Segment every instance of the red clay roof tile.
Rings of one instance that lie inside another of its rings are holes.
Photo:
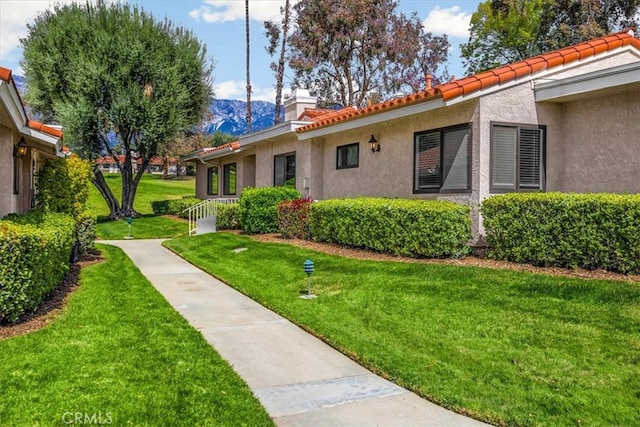
[[[0,80],[7,82],[11,81],[12,75],[12,74],[11,70],[3,67],[0,67]]]
[[[620,32],[547,53],[472,76],[441,84],[431,89],[356,110],[350,107],[320,117],[312,124],[298,128],[296,131],[300,133],[359,117],[419,102],[427,101],[439,97],[446,101],[484,89],[502,84],[545,70],[629,45],[640,50],[640,40],[635,38],[628,29]]]
[[[62,138],[63,134],[61,130],[54,128],[33,120],[29,120],[27,123],[27,126],[32,129],[45,133],[58,138]]]

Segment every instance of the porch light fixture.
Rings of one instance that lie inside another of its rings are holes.
[[[370,145],[372,153],[379,152],[380,152],[380,145],[376,138],[375,138],[373,134],[372,133],[370,140],[368,141]]]
[[[24,138],[25,137],[21,137],[19,142],[17,145],[17,156],[19,157],[23,157],[25,154],[26,156],[27,149],[28,147]]]

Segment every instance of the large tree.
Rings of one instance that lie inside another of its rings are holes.
[[[469,41],[461,46],[461,52],[467,73],[471,74],[509,63],[525,59],[555,49],[604,35],[637,24],[636,20],[640,14],[640,0],[489,0],[481,3],[471,19]]]
[[[419,71],[421,82],[425,82],[426,74],[435,74],[439,66],[446,61],[449,44],[445,36],[437,38],[424,31],[422,24],[416,17],[408,18],[396,12],[397,0],[302,0],[295,5],[295,28],[289,39],[291,49],[289,65],[295,72],[294,86],[305,86],[314,91],[325,104],[337,103],[344,106],[351,105],[361,107],[373,99],[382,100],[396,95],[401,88],[399,73],[408,68]],[[438,55],[432,55],[428,51],[433,40],[437,40]]]
[[[93,181],[107,203],[112,219],[136,215],[133,205],[138,184],[151,158],[161,152],[162,146],[199,122],[211,98],[211,62],[207,57],[205,48],[191,32],[172,25],[168,20],[158,21],[138,7],[120,3],[108,4],[101,0],[96,3],[59,5],[40,14],[33,24],[28,25],[28,36],[20,41],[24,49],[23,66],[28,89],[27,98],[29,105],[49,119],[54,119],[64,127],[66,141],[75,152],[86,158],[92,159],[105,152],[117,159],[114,147],[120,147],[125,161],[117,163],[122,177],[122,200],[118,202],[98,168],[94,168]],[[135,173],[132,165],[138,159],[142,162]]]

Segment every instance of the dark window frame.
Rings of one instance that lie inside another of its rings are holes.
[[[274,187],[281,186],[286,186],[287,181],[294,180],[295,183],[297,177],[296,157],[296,151],[290,152],[274,155],[273,160],[273,183]],[[277,169],[277,163],[279,158],[285,158],[284,169],[284,178],[282,184],[278,184],[277,180],[278,176]],[[287,167],[288,158],[293,156],[293,166],[294,172],[292,178],[291,176],[287,179],[288,174],[287,173],[288,165]],[[294,184],[293,188],[295,188],[295,184]]]
[[[470,194],[472,191],[472,176],[473,154],[473,133],[472,122],[455,125],[422,131],[414,132],[413,141],[413,194]],[[443,180],[443,176],[444,169],[440,167],[440,180],[438,188],[418,188],[417,177],[418,170],[417,166],[418,158],[418,137],[424,135],[435,133],[440,133],[440,153],[439,164],[444,166],[444,156],[445,150],[443,150],[443,134],[446,133],[464,129],[468,129],[467,154],[467,189],[449,189],[442,192]]]
[[[237,165],[236,161],[231,163],[225,164],[223,166],[223,195],[236,195],[237,191]],[[233,190],[230,188],[231,178],[231,168],[233,167],[235,176]]]
[[[545,125],[526,123],[496,122],[492,121],[490,124],[490,172],[489,176],[490,184],[490,192],[494,194],[517,192],[542,192],[546,191],[546,154],[547,126]],[[502,186],[494,186],[493,179],[494,167],[494,130],[496,126],[514,128],[516,129],[516,154],[515,165],[516,171],[515,184],[514,188],[509,188]],[[542,138],[540,148],[541,152],[540,159],[541,164],[540,177],[540,188],[522,188],[520,184],[520,128],[529,129],[533,129],[540,130]]]
[[[220,167],[218,166],[212,166],[207,168],[207,195],[215,196],[219,195],[220,187]],[[216,186],[216,191],[214,192],[213,193],[211,177],[212,179],[212,173],[214,169],[216,170],[215,174],[217,179]]]
[[[20,158],[18,155],[17,147],[14,144],[13,149],[13,194],[17,196],[20,192]]]
[[[352,143],[339,146],[336,147],[336,170],[344,169],[359,168],[359,150],[360,142],[355,142],[357,143]],[[348,150],[352,147],[356,147],[356,159],[355,164],[348,165]],[[344,166],[340,164],[341,156],[340,151],[343,150],[345,154],[343,154],[342,158],[346,159]]]

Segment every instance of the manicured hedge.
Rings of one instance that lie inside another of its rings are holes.
[[[239,202],[240,222],[243,230],[248,234],[265,233],[274,233],[278,231],[277,222],[277,208],[278,204],[284,201],[289,201],[301,198],[299,191],[286,187],[252,188],[243,189]]]
[[[483,201],[481,207],[486,233],[486,240],[490,247],[489,256],[498,259],[544,266],[553,266],[573,268],[599,269],[636,274],[640,273],[640,195],[537,193],[519,193],[492,197]]]
[[[221,204],[217,206],[216,229],[219,230],[240,229],[239,203],[231,203],[229,204]]]
[[[36,309],[50,292],[60,284],[69,268],[70,257],[75,238],[75,223],[73,218],[67,214],[34,212],[23,215],[11,215],[0,222],[0,322],[14,322],[23,314]]]
[[[282,202],[277,206],[278,212],[277,222],[278,230],[285,239],[309,239],[311,235],[309,226],[312,198],[305,198]]]
[[[188,218],[188,214],[185,210],[203,201],[202,200],[191,196],[180,199],[176,199],[157,201],[151,202],[152,209],[155,214],[162,215],[167,214],[179,216],[183,218]]]
[[[468,251],[467,243],[471,236],[470,207],[452,202],[402,199],[366,198],[356,198],[319,201],[312,204],[310,227],[312,236],[315,240],[335,243],[405,256],[418,257],[461,257]]]

